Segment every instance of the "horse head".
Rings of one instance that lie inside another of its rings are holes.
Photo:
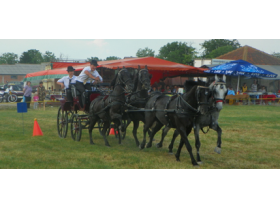
[[[196,88],[195,96],[198,106],[197,110],[202,114],[207,114],[209,109],[209,96],[210,92],[209,88],[204,86],[199,86],[199,84]]]
[[[212,93],[213,102],[216,104],[214,105],[218,110],[219,112],[223,107],[223,102],[225,99],[227,93],[226,82],[226,77],[227,76],[223,75],[222,79],[215,75],[215,81],[211,83],[211,85],[209,87]]]
[[[207,114],[209,109],[209,102],[210,96],[209,98],[210,92],[209,88],[205,86],[205,82],[201,81],[186,81],[184,84],[185,93],[190,96],[189,97],[193,102],[193,104],[196,104],[198,108],[196,109],[202,114]],[[195,97],[191,96],[193,93]]]
[[[145,90],[147,90],[151,89],[150,81],[152,77],[152,75],[148,73],[150,72],[148,70],[146,65],[145,68],[140,70],[140,66],[138,66],[138,80],[141,84],[141,88]]]
[[[125,88],[127,92],[131,93],[133,91],[134,85],[133,81],[131,77],[131,75],[128,70],[124,67],[122,67],[124,68],[120,70],[117,74],[117,82],[115,83],[123,85]]]

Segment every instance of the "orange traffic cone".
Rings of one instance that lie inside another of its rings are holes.
[[[35,117],[34,121],[33,136],[43,136],[43,134],[40,128],[36,118]]]
[[[115,133],[114,128],[111,128],[109,134],[110,135],[115,135]],[[118,134],[117,130],[116,133]]]

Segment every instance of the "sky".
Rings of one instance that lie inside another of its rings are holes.
[[[155,51],[156,56],[158,54],[161,47],[167,44],[175,41],[182,42],[186,42],[196,48],[198,52],[201,52],[201,48],[200,44],[209,39],[0,39],[0,54],[10,52],[17,54],[19,57],[24,52],[30,49],[36,49],[43,53],[47,51],[53,52],[58,57],[62,54],[70,60],[73,59],[86,59],[90,57],[97,57],[100,59],[105,59],[110,56],[116,56],[122,58],[130,56],[135,56],[138,49],[147,47]],[[237,39],[242,46],[247,45],[270,54],[274,52],[280,52],[280,39]]]

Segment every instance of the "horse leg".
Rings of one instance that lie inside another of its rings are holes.
[[[157,148],[161,148],[162,147],[162,143],[163,143],[165,137],[170,129],[169,127],[165,126],[166,127],[162,129],[162,133],[161,140],[160,142],[156,144]]]
[[[202,164],[199,153],[200,145],[201,145],[200,141],[199,136],[200,127],[198,123],[197,126],[196,124],[194,129],[195,139],[195,144],[197,151],[197,162],[200,164]]]
[[[217,129],[213,129],[217,131],[218,135],[217,146],[214,150],[216,153],[221,154],[221,145],[222,141],[221,140],[222,130],[217,123]]]
[[[180,142],[180,143],[178,147],[177,151],[175,155],[177,161],[180,161],[180,156],[181,150],[184,144],[184,142],[181,137]]]
[[[92,139],[92,131],[97,121],[97,118],[94,118],[90,120],[90,123],[88,129],[89,130],[90,144],[93,145],[94,143]]]
[[[188,131],[192,129],[192,127],[189,128],[191,129],[187,128],[187,132],[187,133],[186,133],[186,132],[183,127],[180,127],[180,129],[178,129],[179,133],[180,133],[181,137],[183,140],[189,153],[191,160],[191,164],[192,162],[193,166],[197,166],[198,165],[192,153],[192,148],[188,140],[187,135],[187,134],[188,133],[191,131]],[[180,157],[180,152],[179,155]],[[181,145],[181,142],[180,143]]]
[[[168,149],[169,147],[169,153],[172,154],[173,154],[173,146],[176,139],[179,134],[180,133],[176,130],[178,129],[176,129],[173,134],[173,139],[172,137],[171,144],[170,142]]]
[[[104,137],[105,145],[109,147],[110,147],[109,143],[106,137],[106,132],[107,130],[110,126],[111,122],[109,121],[105,121],[103,125],[102,133],[103,139]]]
[[[137,148],[139,145],[139,141],[137,137],[137,130],[139,126],[139,121],[138,120],[134,120],[133,123],[133,134],[136,144]]]
[[[159,122],[157,122],[156,125],[152,130],[152,132],[150,136],[150,140],[147,145],[146,148],[150,148],[152,145],[153,138],[156,133],[162,128],[163,124]]]
[[[146,134],[149,128],[153,125],[154,121],[155,120],[150,120],[150,121],[144,124],[143,133],[143,140],[141,144],[139,146],[140,149],[144,149],[146,142]]]

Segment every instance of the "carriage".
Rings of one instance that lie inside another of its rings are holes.
[[[68,96],[73,96],[68,99],[62,98],[58,99],[60,102],[60,106],[58,110],[57,119],[57,125],[58,135],[62,138],[66,138],[69,125],[70,127],[71,135],[72,139],[76,141],[80,141],[83,129],[88,129],[89,121],[89,111],[90,103],[96,98],[105,94],[103,90],[100,89],[96,86],[91,85],[91,90],[85,90],[85,103],[82,108],[79,102],[79,97],[82,94],[77,90],[75,85],[71,85],[71,89],[67,89],[66,91],[69,91]],[[102,129],[102,121],[99,121],[97,128]]]

